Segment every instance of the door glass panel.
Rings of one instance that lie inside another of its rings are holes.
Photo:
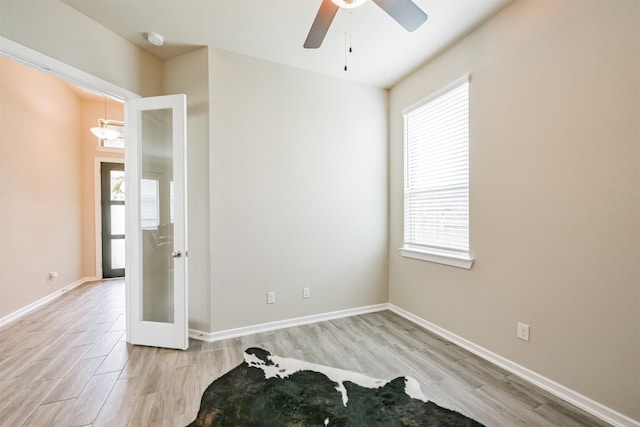
[[[125,239],[112,239],[111,242],[111,268],[116,269],[125,268]]]
[[[125,235],[125,205],[111,205],[110,210],[111,208],[111,235]]]
[[[111,170],[110,173],[111,201],[125,201],[125,175],[124,171]]]
[[[172,128],[172,109],[143,111],[141,119],[141,154],[142,178],[140,182],[140,216],[143,240],[142,251],[143,276],[142,285],[142,321],[174,323],[174,285],[173,228],[171,221],[171,197],[170,184],[173,179]]]

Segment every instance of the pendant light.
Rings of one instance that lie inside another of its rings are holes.
[[[118,138],[120,136],[120,132],[116,130],[105,127],[97,126],[99,127],[93,127],[90,129],[93,134],[100,139],[107,140]],[[104,99],[105,101],[105,122],[107,118],[107,98],[106,95]]]

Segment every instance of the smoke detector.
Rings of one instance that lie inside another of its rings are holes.
[[[164,40],[163,36],[157,33],[151,32],[147,34],[147,39],[150,44],[157,46],[161,46],[164,44]]]

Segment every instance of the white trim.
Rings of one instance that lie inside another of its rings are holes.
[[[88,89],[118,100],[128,100],[139,98],[139,95],[71,66],[13,41],[4,37],[0,36],[0,54],[22,63],[41,70],[47,73]]]
[[[409,312],[389,303],[389,310],[449,341],[494,364],[514,374],[583,410],[617,427],[640,427],[640,421],[634,420],[585,396],[541,375],[471,342]]]
[[[407,247],[399,248],[399,249],[403,257],[410,258],[442,264],[467,269],[471,269],[474,259],[470,257],[465,258],[465,257],[450,255],[451,254],[433,252]]]
[[[319,314],[278,321],[231,329],[215,332],[208,333],[192,329],[189,330],[189,337],[208,342],[212,342],[249,335],[303,325],[346,317],[387,310],[390,308],[387,303],[374,305]]]
[[[67,292],[85,283],[99,279],[92,277],[85,277],[62,288],[25,306],[11,313],[4,317],[0,318],[0,327],[4,326],[31,312]]]

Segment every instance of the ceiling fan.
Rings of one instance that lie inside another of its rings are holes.
[[[363,4],[368,0],[323,0],[303,46],[312,49],[320,47],[329,28],[337,12],[341,8],[354,8]],[[408,31],[413,32],[427,20],[427,14],[423,11],[411,0],[371,0]]]

